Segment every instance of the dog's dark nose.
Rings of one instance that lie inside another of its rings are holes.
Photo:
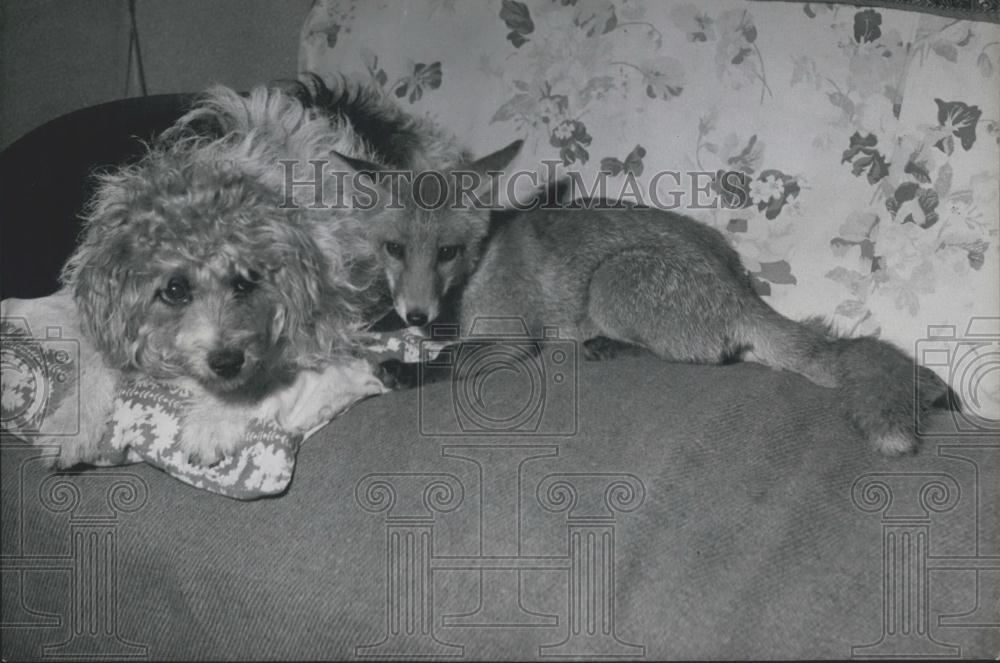
[[[227,379],[236,376],[239,372],[245,361],[244,353],[240,350],[217,350],[209,353],[208,358],[208,363],[211,369],[219,376]]]
[[[421,311],[414,310],[407,313],[406,318],[406,322],[411,326],[422,326],[426,324],[428,320],[427,314]]]

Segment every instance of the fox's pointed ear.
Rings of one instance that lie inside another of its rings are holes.
[[[518,139],[501,149],[477,160],[469,165],[469,169],[482,175],[491,172],[501,171],[507,167],[516,157],[523,146],[524,140]]]
[[[336,151],[332,151],[334,158],[341,161],[342,165],[370,182],[371,187],[362,187],[359,182],[346,182],[346,193],[361,193],[366,201],[372,195],[377,198],[386,191],[383,185],[387,168],[379,164],[362,159],[345,155]]]
[[[373,180],[377,178],[378,174],[386,169],[382,166],[373,162],[345,155],[334,150],[333,153],[338,159],[342,161],[355,171],[361,174],[367,174],[371,176]]]
[[[482,204],[506,206],[507,195],[505,191],[507,183],[507,179],[497,182],[491,178],[490,173],[496,173],[504,171],[518,155],[525,141],[519,139],[499,150],[468,164],[467,169],[475,174],[479,183],[475,190],[476,197]],[[500,184],[499,189],[495,190],[496,184]]]

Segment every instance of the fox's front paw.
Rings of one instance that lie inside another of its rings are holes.
[[[582,353],[585,360],[590,361],[602,361],[616,359],[624,357],[641,356],[648,352],[640,346],[622,341],[615,340],[607,337],[600,336],[585,340],[582,344]]]
[[[419,372],[417,364],[404,362],[398,359],[389,359],[380,363],[375,369],[375,376],[388,388],[394,390],[414,388],[419,385]]]

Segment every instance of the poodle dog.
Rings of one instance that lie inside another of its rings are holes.
[[[315,208],[314,192],[287,188],[285,167],[291,162],[300,179],[312,160],[335,161],[337,154],[375,158],[344,115],[317,112],[282,90],[260,86],[244,97],[229,88],[215,87],[153,144],[139,162],[103,175],[86,215],[82,239],[63,270],[63,283],[75,299],[84,336],[96,346],[108,367],[123,372],[141,372],[160,380],[175,381],[195,394],[183,424],[180,442],[193,461],[210,464],[238,446],[251,412],[260,417],[262,407],[273,415],[302,406],[281,395],[300,394],[303,372],[317,372],[336,363],[358,361],[367,323],[380,314],[382,297],[375,260],[356,215],[349,209]],[[89,458],[99,440],[81,436],[77,449],[63,451],[63,465]]]

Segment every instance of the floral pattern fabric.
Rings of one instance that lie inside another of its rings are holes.
[[[374,79],[410,109],[443,124],[480,155],[521,137],[527,146],[514,166],[546,172],[543,162],[554,162],[557,173],[576,172],[585,184],[604,178],[609,196],[671,206],[721,230],[741,254],[762,296],[787,317],[825,316],[845,335],[876,334],[914,352],[932,329],[952,326],[960,337],[974,320],[1000,318],[1000,200],[1000,26],[911,12],[844,5],[733,0],[652,2],[637,0],[422,0],[403,3],[317,0],[303,28],[299,68],[326,76],[344,72]],[[1000,411],[1000,386],[985,393]],[[698,196],[716,193],[714,206]]]

